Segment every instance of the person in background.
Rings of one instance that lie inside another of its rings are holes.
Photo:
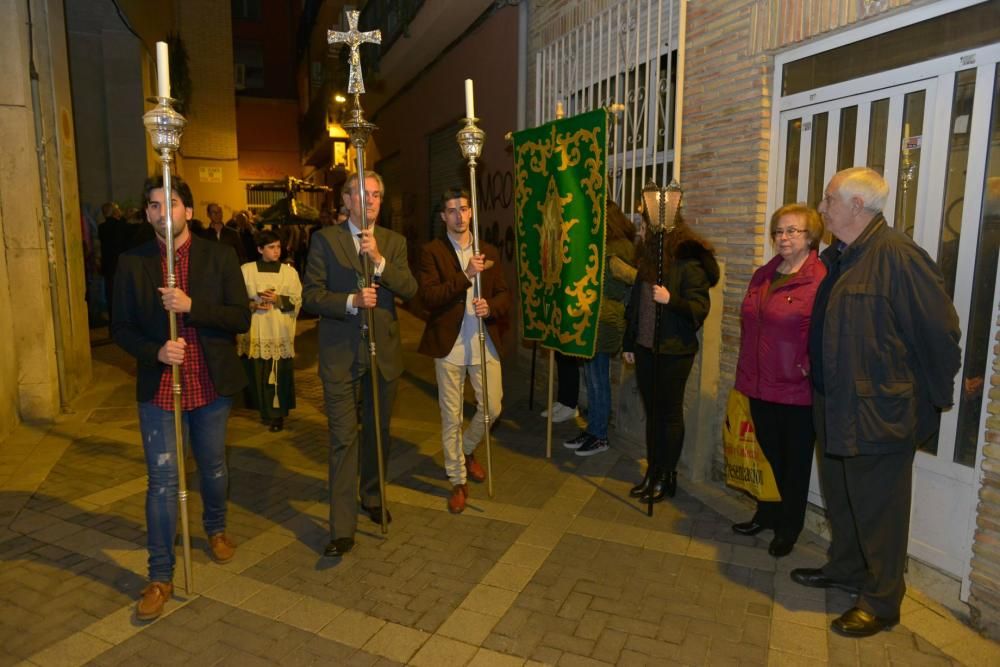
[[[580,362],[578,358],[573,357],[557,352],[555,354],[557,385],[556,399],[552,406],[552,423],[560,423],[574,419],[579,416],[578,404],[579,400],[580,368]],[[545,408],[540,415],[543,419],[548,417],[549,410]]]
[[[238,233],[224,224],[222,206],[213,202],[207,205],[206,209],[209,219],[209,224],[201,233],[203,238],[230,246],[236,254],[240,264],[246,261],[243,247]]]
[[[237,337],[237,349],[243,360],[249,383],[248,392],[251,405],[259,410],[263,422],[269,424],[271,432],[281,431],[284,426],[284,419],[296,404],[293,362],[297,315],[302,303],[302,286],[297,272],[290,266],[279,261],[281,246],[279,237],[273,231],[263,231],[258,234],[256,251],[261,259],[246,263],[241,267],[249,299],[249,307],[253,314],[249,331]]]
[[[609,200],[607,204],[606,243],[606,267],[597,337],[596,352],[593,358],[584,362],[583,369],[588,401],[587,426],[574,438],[565,442],[564,446],[575,451],[576,456],[591,456],[609,449],[608,432],[611,410],[610,360],[621,350],[626,323],[625,318],[625,307],[636,277],[635,258],[635,226],[628,220],[615,202]]]
[[[252,214],[247,209],[236,213],[233,218],[234,229],[238,233],[243,250],[243,255],[246,261],[251,262],[255,261],[259,258],[258,247],[255,231],[252,222]]]
[[[741,336],[735,388],[748,397],[756,437],[774,473],[781,500],[773,502],[758,501],[755,515],[748,521],[734,524],[731,529],[738,534],[752,536],[766,529],[775,531],[768,550],[773,557],[783,557],[791,552],[803,527],[815,440],[812,412],[812,391],[808,350],[808,332],[816,291],[827,271],[816,253],[825,228],[816,210],[800,204],[789,204],[775,211],[770,220],[770,235],[777,253],[768,263],[756,270],[751,279],[741,307]]]
[[[118,204],[114,202],[107,202],[101,207],[104,220],[98,227],[98,232],[100,244],[100,264],[105,286],[105,294],[109,320],[113,311],[114,282],[119,256],[130,247],[129,233],[130,229],[122,214]]]

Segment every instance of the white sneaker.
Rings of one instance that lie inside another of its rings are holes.
[[[574,419],[580,414],[577,408],[571,408],[564,405],[560,404],[557,410],[554,406],[552,421],[555,423],[559,423]]]
[[[557,401],[552,404],[553,413],[554,417],[559,414],[561,409],[565,408],[567,407]],[[541,411],[540,418],[547,418],[549,413],[548,409]]]

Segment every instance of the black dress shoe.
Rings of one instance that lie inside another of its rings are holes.
[[[372,522],[381,525],[382,518],[381,517],[382,507],[379,505],[367,506],[362,503],[361,508],[363,512],[367,513]],[[386,509],[386,520],[387,524],[392,522],[392,517],[390,512]]]
[[[745,522],[732,524],[732,531],[738,534],[748,536],[755,536],[766,528],[752,520]]]
[[[273,432],[279,432],[283,430],[283,418],[274,418],[270,423],[269,431]]]
[[[838,581],[824,574],[821,568],[796,568],[791,571],[790,576],[792,580],[801,585],[819,588],[837,588],[852,593],[858,593],[858,587]]]
[[[652,477],[653,477],[651,470],[647,468],[646,474],[641,482],[630,489],[629,496],[636,498],[641,497],[646,494],[651,484]]]
[[[324,551],[324,557],[331,558],[339,558],[351,551],[355,543],[354,538],[337,538],[330,541]]]
[[[899,622],[899,614],[892,617],[877,617],[862,609],[855,607],[845,612],[831,623],[831,629],[842,636],[857,638],[872,636],[886,629],[890,629]]]
[[[791,540],[779,536],[775,536],[771,542],[768,549],[770,555],[776,558],[780,558],[786,556],[791,553],[794,548],[795,542]]]

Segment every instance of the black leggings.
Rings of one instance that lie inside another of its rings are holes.
[[[558,384],[556,401],[570,408],[577,408],[578,404],[580,377],[580,363],[578,358],[565,355],[557,352],[555,356]]]
[[[646,415],[646,441],[649,466],[663,472],[675,471],[682,452],[685,432],[683,409],[685,387],[693,365],[694,355],[675,355],[655,354],[649,349],[638,345],[635,352],[637,382]],[[652,394],[655,374],[656,395]]]

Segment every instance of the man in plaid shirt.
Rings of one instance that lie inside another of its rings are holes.
[[[136,610],[139,621],[157,618],[171,595],[178,508],[178,471],[173,414],[172,365],[180,365],[183,434],[197,462],[203,506],[203,522],[213,560],[223,563],[233,559],[235,546],[225,534],[228,475],[225,460],[226,425],[234,395],[243,389],[247,381],[235,349],[235,334],[248,331],[251,318],[248,297],[236,255],[223,245],[214,244],[192,234],[187,225],[193,214],[193,198],[190,188],[179,176],[172,179],[172,206],[176,287],[167,288],[165,200],[162,177],[148,179],[143,187],[147,219],[156,232],[156,238],[120,256],[116,277],[112,330],[114,341],[137,360],[137,398],[141,433],[148,474],[146,508],[149,581]],[[168,312],[177,313],[178,340],[170,341]]]

